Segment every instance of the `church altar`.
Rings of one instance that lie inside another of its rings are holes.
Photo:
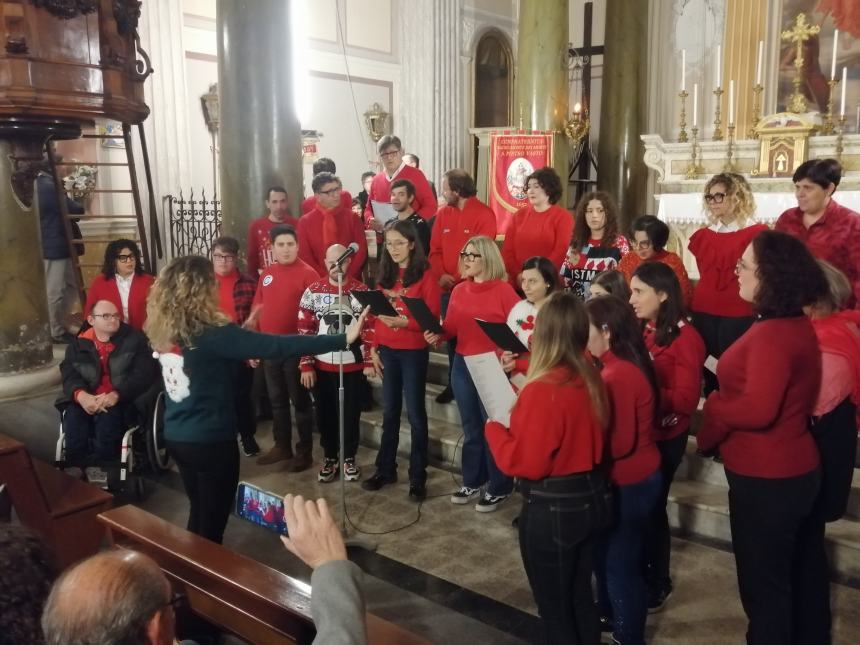
[[[692,233],[708,223],[702,207],[702,196],[705,184],[714,175],[724,171],[727,159],[727,141],[697,141],[698,152],[697,171],[691,179],[688,173],[691,163],[692,143],[665,142],[660,135],[648,134],[641,136],[645,149],[644,162],[656,175],[654,197],[657,202],[656,215],[673,229],[669,248],[681,256],[691,278],[699,278],[694,257],[687,250],[687,243]],[[796,205],[791,177],[774,177],[758,174],[761,142],[755,138],[733,141],[732,156],[734,171],[743,174],[751,184],[757,206],[756,220],[772,226],[783,211]],[[845,135],[842,139],[843,178],[833,198],[841,204],[860,213],[860,135]],[[836,158],[837,136],[813,136],[808,139],[809,145],[807,158]]]

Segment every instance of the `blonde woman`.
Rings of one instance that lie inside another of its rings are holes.
[[[188,530],[216,542],[221,543],[238,481],[239,467],[234,400],[237,361],[258,358],[288,358],[347,349],[357,338],[366,316],[366,311],[348,334],[328,336],[278,336],[247,331],[234,324],[219,308],[218,287],[212,263],[202,256],[184,256],[176,259],[162,270],[149,295],[145,331],[160,361],[167,395],[164,422],[167,448],[178,466],[190,504]]]
[[[705,342],[707,354],[719,358],[731,344],[749,328],[753,321],[752,305],[739,297],[735,268],[744,250],[758,233],[768,228],[764,225],[754,223],[755,203],[749,184],[743,176],[735,173],[722,173],[714,176],[706,184],[703,196],[703,207],[708,215],[709,225],[697,231],[691,237],[687,248],[696,257],[700,278],[694,290],[691,307],[693,324]],[[717,388],[716,376],[706,370],[705,375],[705,395]]]
[[[443,326],[444,337],[425,331],[427,343],[434,344],[445,338],[456,337],[457,343],[452,370],[451,381],[464,432],[462,459],[463,486],[451,496],[451,503],[465,504],[479,498],[475,509],[480,512],[493,512],[513,491],[513,480],[499,470],[486,444],[483,428],[487,418],[465,362],[465,357],[495,351],[495,345],[475,322],[476,317],[491,322],[506,323],[510,312],[520,299],[508,281],[502,257],[494,241],[488,237],[479,236],[469,239],[460,252],[463,280],[453,289]]]
[[[518,477],[523,503],[518,527],[521,556],[537,604],[544,633],[542,643],[598,643],[601,629],[590,589],[598,534],[608,526],[612,499],[602,467],[605,452],[604,425],[609,419],[606,396],[600,375],[585,355],[590,328],[585,306],[573,293],[556,293],[547,298],[536,321],[527,380],[512,411],[509,428],[492,419],[486,426],[486,437],[496,462],[506,474]]]

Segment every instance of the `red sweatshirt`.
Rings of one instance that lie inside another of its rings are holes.
[[[661,262],[673,269],[679,281],[684,300],[685,306],[689,306],[692,296],[692,286],[682,260],[677,254],[663,250],[655,254],[652,258],[646,261],[656,261]],[[629,284],[637,267],[644,262],[637,253],[631,252],[622,258],[618,266],[618,270],[624,274],[626,280]]]
[[[390,184],[397,179],[405,179],[410,181],[415,188],[416,193],[412,205],[413,209],[419,213],[423,219],[428,220],[436,214],[437,204],[427,178],[421,170],[403,163],[390,179],[387,175],[385,169],[376,174],[372,181],[364,214],[365,223],[373,218],[372,201],[390,203]]]
[[[485,436],[497,465],[507,475],[533,480],[589,472],[601,463],[604,447],[603,431],[595,417],[588,391],[582,379],[565,366],[557,366],[542,378],[526,385],[520,393],[512,412],[510,430],[497,421],[487,421]]]
[[[440,314],[440,298],[441,292],[433,276],[430,271],[426,271],[420,280],[404,289],[401,281],[403,272],[402,268],[399,277],[392,289],[384,289],[377,285],[387,296],[398,313],[408,318],[408,325],[404,328],[390,328],[377,318],[374,323],[374,335],[373,344],[377,346],[381,345],[394,349],[423,349],[427,347],[427,343],[423,336],[423,331],[401,300],[400,296],[419,298],[425,302],[432,313],[438,318]]]
[[[680,321],[680,334],[669,346],[660,346],[656,344],[654,327],[649,323],[644,330],[645,343],[652,357],[659,387],[660,403],[659,416],[663,424],[657,430],[655,439],[659,441],[666,440],[676,437],[689,429],[691,416],[697,409],[701,391],[702,369],[706,356],[704,341],[692,325]]]
[[[711,393],[705,404],[703,425],[696,438],[701,451],[708,452],[718,447],[727,469],[741,475],[766,478],[783,478],[803,475],[819,465],[819,455],[808,426],[818,394],[821,380],[821,358],[813,326],[805,316],[759,320],[721,356],[716,370],[721,389]]]
[[[496,350],[496,346],[481,329],[475,321],[476,317],[491,322],[506,323],[509,312],[520,299],[509,283],[501,280],[494,280],[478,283],[470,279],[456,285],[452,293],[443,327],[446,337],[457,337],[456,352],[462,356],[476,355]]]
[[[271,244],[269,240],[269,233],[273,227],[279,224],[285,224],[297,228],[298,220],[292,216],[286,215],[283,222],[274,222],[266,215],[251,222],[249,226],[247,241],[246,261],[248,274],[256,278],[262,270],[276,262],[271,250]]]
[[[764,224],[755,224],[746,228],[731,232],[717,232],[707,228],[698,229],[689,239],[688,249],[695,256],[700,276],[693,293],[691,310],[715,316],[734,317],[749,317],[753,315],[751,305],[740,298],[737,277],[735,273],[736,264],[751,240],[759,233],[768,229]]]
[[[154,282],[154,278],[148,274],[134,274],[132,281],[128,299],[128,320],[123,316],[123,321],[141,332],[146,319],[146,304],[150,288]],[[101,300],[107,300],[115,305],[119,313],[123,315],[123,309],[121,299],[115,276],[107,280],[101,272],[94,279],[87,292],[87,298],[83,313],[88,316],[95,304]]]
[[[300,219],[298,225],[299,255],[302,260],[317,271],[320,277],[327,277],[328,269],[325,265],[326,246],[323,234],[324,222],[325,217],[333,217],[337,233],[331,244],[341,244],[345,247],[354,242],[358,245],[359,250],[352,258],[345,275],[351,278],[359,278],[367,256],[367,243],[362,222],[353,214],[350,207],[341,205],[330,212],[318,206]]]
[[[445,274],[450,275],[459,282],[461,279],[459,267],[459,253],[470,238],[477,236],[485,236],[495,239],[497,232],[495,214],[489,207],[475,197],[466,200],[462,211],[456,206],[445,206],[438,211],[432,229],[430,244],[429,260],[433,274],[437,280]]]
[[[311,194],[302,201],[301,206],[301,210],[302,216],[313,210],[317,206],[317,202],[315,194]],[[348,191],[344,190],[341,193],[340,206],[351,210],[352,202],[352,196]]]
[[[775,229],[792,235],[802,240],[813,255],[830,262],[846,275],[853,289],[853,302],[849,302],[849,307],[860,308],[860,214],[840,205],[831,199],[822,216],[811,227],[806,228],[803,223],[803,214],[798,207],[785,211],[776,222]]]
[[[531,205],[519,210],[512,218],[505,235],[505,240],[501,250],[509,280],[515,282],[524,262],[532,256],[542,256],[547,258],[554,264],[557,273],[561,268],[570,243],[574,225],[574,219],[571,213],[557,205],[553,205],[546,211],[538,214]]]
[[[609,455],[612,459],[610,474],[612,481],[620,486],[634,484],[642,481],[656,472],[660,465],[660,454],[654,442],[654,395],[648,380],[641,370],[633,363],[616,357],[610,350],[600,357],[603,367],[601,374],[607,390],[610,410],[609,437]]]
[[[267,268],[261,275],[253,303],[253,308],[262,305],[258,321],[259,332],[275,334],[298,334],[298,312],[300,300],[306,288],[320,279],[315,270],[298,258],[293,264],[285,265],[276,263]]]

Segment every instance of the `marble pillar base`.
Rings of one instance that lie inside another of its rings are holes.
[[[38,368],[13,374],[0,374],[0,403],[39,396],[58,387],[61,383],[61,377],[59,369],[59,365],[65,354],[65,345],[53,345],[52,357],[49,363]]]

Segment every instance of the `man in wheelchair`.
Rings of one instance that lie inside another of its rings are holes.
[[[60,367],[63,384],[63,395],[56,403],[59,410],[64,411],[63,428],[65,436],[65,465],[82,469],[91,463],[89,448],[91,435],[96,463],[109,468],[119,461],[122,438],[126,430],[138,420],[137,399],[151,389],[157,376],[157,364],[153,358],[145,335],[121,321],[121,316],[114,304],[106,300],[99,300],[92,308],[87,318],[88,326],[69,344]]]

